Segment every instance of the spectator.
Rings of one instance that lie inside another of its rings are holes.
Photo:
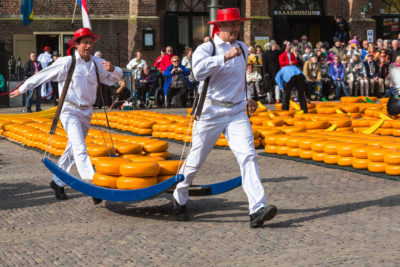
[[[120,109],[124,102],[130,98],[130,90],[126,87],[126,83],[125,80],[121,79],[119,83],[119,87],[116,89],[113,97],[112,104],[110,107],[110,109]],[[147,66],[144,68],[148,68]]]
[[[102,58],[102,54],[101,51],[96,51],[94,54],[94,56],[99,57],[97,58]]]
[[[376,55],[376,61],[379,62],[382,55],[384,56],[384,60],[390,63],[390,57],[386,49],[382,48],[384,49],[378,50],[378,51]]]
[[[334,43],[333,47],[328,51],[334,53],[334,55],[338,55],[342,61],[345,54],[346,56],[346,51],[342,46],[339,38],[335,37],[334,38]]]
[[[400,55],[400,51],[399,42],[398,40],[393,40],[391,44],[392,45],[392,49],[390,51],[391,62],[395,62],[398,55]]]
[[[372,43],[368,43],[368,51],[367,49],[368,54],[372,54],[375,61],[376,60],[378,59],[378,53],[377,53],[375,45]],[[367,60],[366,58],[365,60]]]
[[[349,38],[349,26],[347,20],[343,18],[343,17],[342,13],[337,13],[335,17],[334,16],[336,30],[334,36],[335,37],[337,37],[342,42],[347,43]]]
[[[357,48],[357,47],[356,43],[352,42],[354,43],[351,43],[348,47],[347,55],[350,56],[350,62],[352,62],[353,56],[355,54],[360,55],[361,58],[361,53]]]
[[[292,53],[293,53],[297,61],[297,68],[298,66],[301,70],[303,67],[304,63],[301,56],[298,52],[298,47],[292,47],[291,52]]]
[[[298,45],[298,50],[300,54],[300,55],[304,55],[306,53],[306,49],[307,47],[310,48],[310,52],[312,48],[312,45],[309,41],[308,43],[308,39],[307,35],[302,35],[301,37],[301,41]],[[308,60],[308,59],[304,61],[304,62]]]
[[[334,61],[335,53],[331,52],[332,51],[327,51],[327,53],[325,57],[325,60],[328,65],[332,64]],[[338,54],[339,58],[341,57]]]
[[[304,47],[304,52],[302,56],[303,63],[304,62],[305,62],[309,60],[311,55],[312,54],[311,49],[309,46],[305,46],[307,47]]]
[[[313,91],[313,88],[315,88],[314,93],[315,93],[317,97],[321,97],[322,87],[322,73],[320,65],[318,61],[318,59],[317,55],[313,53],[310,57],[310,60],[306,61],[303,68],[303,72],[306,79],[307,90],[306,91],[307,98],[310,98]]]
[[[160,71],[161,70],[160,65],[161,65],[161,61],[164,55],[166,54],[165,49],[166,48],[162,48],[160,52],[160,56],[158,56],[154,63],[154,68],[155,66],[158,71]]]
[[[53,92],[54,105],[56,106],[58,105],[59,93],[58,86],[58,82],[51,81],[51,85],[54,93]],[[50,62],[48,66],[52,65],[56,60],[58,60],[60,56],[59,55],[57,51],[53,51],[52,56],[52,62]]]
[[[390,51],[390,47],[391,49],[390,44],[390,40],[387,40],[387,39],[383,41],[383,48],[387,50],[388,51]]]
[[[0,92],[4,92],[5,90],[5,80],[3,74],[0,73]]]
[[[250,89],[253,99],[257,99],[261,96],[260,83],[261,79],[262,81],[262,76],[255,70],[253,64],[249,63],[247,64],[246,77],[247,84],[250,88]]]
[[[384,84],[387,89],[390,85],[391,81],[390,82],[389,71],[390,62],[388,59],[388,55],[387,55],[385,50],[383,48],[379,54],[377,63],[378,63],[379,68],[380,78],[384,80]]]
[[[191,48],[187,48],[185,51],[185,57],[183,57],[181,65],[183,66],[190,71],[190,73],[188,77],[190,82],[193,84],[195,83],[195,79],[192,70],[192,61],[193,49]]]
[[[157,78],[155,74],[150,72],[150,68],[146,65],[143,70],[143,72],[139,80],[138,85],[136,88],[136,96],[139,102],[139,107],[145,107],[146,103],[146,94],[152,90],[157,81]]]
[[[361,61],[365,61],[366,59],[366,57],[368,53],[368,42],[367,40],[363,40],[361,44],[362,44],[362,46],[360,50],[361,52]]]
[[[166,54],[162,57],[160,65],[161,72],[164,73],[168,66],[170,66],[172,62],[171,63],[172,57],[174,57],[175,56],[173,52],[173,48],[171,46],[167,46],[166,49]]]
[[[51,52],[51,48],[49,46],[45,46],[43,49],[44,52],[38,56],[37,60],[39,61],[43,69],[45,68],[53,61],[50,52]],[[41,86],[41,97],[45,100],[50,100],[52,96],[52,87],[50,82],[46,82],[48,83],[43,83]]]
[[[321,55],[317,57],[321,69],[322,83],[322,90],[321,88],[322,94],[323,96],[327,96],[332,94],[332,92],[330,92],[331,78],[330,79],[329,67],[324,58],[322,55]]]
[[[358,96],[358,87],[360,90],[360,95],[364,96],[369,94],[368,93],[369,89],[368,80],[366,77],[366,72],[364,63],[361,60],[361,58],[359,54],[355,54],[351,57],[353,57],[352,61],[350,64],[350,71],[352,75],[351,79],[348,82],[350,90],[350,94],[354,96]]]
[[[326,59],[326,58],[328,54],[328,48],[325,44],[320,47],[320,48],[322,56]],[[329,63],[328,64],[329,66]]]
[[[164,71],[163,75],[166,79],[164,86],[164,93],[167,97],[167,108],[171,108],[172,99],[175,95],[179,95],[177,103],[177,107],[186,107],[187,98],[188,90],[188,86],[191,90],[192,85],[187,77],[191,73],[186,68],[179,63],[179,56],[173,56],[171,60],[172,64]]]
[[[368,80],[369,80],[370,92],[374,91],[374,95],[380,98],[380,94],[384,93],[384,80],[380,78],[379,67],[376,61],[374,61],[374,57],[372,54],[368,54],[367,57],[367,61],[365,62],[364,63]],[[368,96],[368,91],[366,95]]]
[[[335,97],[336,99],[340,99],[340,94],[342,90],[346,96],[350,96],[349,95],[344,79],[345,75],[345,70],[343,65],[340,61],[340,60],[339,56],[335,56],[334,59],[334,63],[330,65],[329,70],[330,76],[335,86]]]
[[[345,82],[347,83],[349,90],[349,94],[352,95],[352,86],[354,81],[354,77],[352,71],[351,73],[352,67],[350,57],[351,56],[345,55],[343,56],[342,62],[344,66],[345,70]]]
[[[140,51],[136,51],[136,57],[134,58],[128,63],[126,68],[133,70],[133,74],[135,81],[135,87],[141,75],[143,68],[147,65],[146,61],[142,58],[142,54]]]
[[[29,60],[25,63],[24,67],[24,71],[26,78],[28,78],[32,76],[42,70],[42,66],[41,66],[40,62],[37,61],[35,52],[31,52],[29,58]],[[36,112],[41,111],[40,102],[41,104],[41,94],[40,85],[32,90],[27,91],[26,110],[27,114],[32,112],[31,106],[32,106],[33,95],[35,91],[36,93]]]
[[[315,49],[319,49],[325,44],[321,41],[320,41],[316,43]]]
[[[248,57],[248,62],[246,63],[253,64],[253,66],[254,70],[261,74],[262,74],[262,69],[259,67],[263,65],[262,56],[263,52],[261,47],[258,44],[250,53]],[[252,52],[254,53],[251,53]]]
[[[296,56],[292,53],[290,52],[291,48],[291,46],[290,42],[287,42],[286,45],[285,50],[279,57],[279,62],[281,67],[287,66],[290,65],[296,65],[298,64]]]
[[[377,40],[376,44],[377,42],[376,49],[378,51],[379,51],[383,49],[383,40],[381,39],[377,39]]]
[[[275,90],[275,99],[277,103],[280,101],[280,90],[274,79],[276,75],[280,69],[279,56],[281,52],[279,45],[275,43],[271,46],[271,50],[267,50],[267,51],[263,53],[262,58],[264,73],[264,77],[265,79],[272,89],[272,86]],[[267,94],[268,96],[268,91]]]
[[[314,48],[314,52],[318,57],[318,58],[322,57],[325,61],[325,59],[322,54],[321,50],[316,48],[315,50]]]
[[[205,36],[203,40],[203,43],[207,43],[207,42],[211,41],[211,37],[209,36]]]

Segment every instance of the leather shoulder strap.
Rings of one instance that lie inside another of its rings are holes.
[[[62,93],[60,97],[59,96],[59,101],[55,115],[53,119],[52,125],[49,133],[52,135],[55,133],[59,119],[64,102],[67,94],[70,83],[72,79],[73,73],[75,69],[76,61],[75,55],[72,55],[72,61],[69,69],[68,72],[66,80],[64,84]]]
[[[245,74],[244,72],[245,80],[245,85],[244,83],[245,89],[245,97],[247,102],[248,100],[247,83],[246,71],[247,65],[246,56],[243,48],[239,42],[238,43],[238,44],[242,52],[243,58],[244,58],[245,68]],[[246,108],[246,112],[248,116],[249,117],[250,117],[250,113],[249,111],[248,104]]]

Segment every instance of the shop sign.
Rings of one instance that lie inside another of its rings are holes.
[[[318,16],[320,15],[320,11],[304,10],[280,10],[278,11],[274,11],[274,15],[281,15],[304,16]]]

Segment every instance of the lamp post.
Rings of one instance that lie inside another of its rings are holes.
[[[218,2],[218,0],[211,0],[210,3],[210,5],[208,7],[210,8],[209,13],[210,21],[216,21],[217,19],[217,11],[219,7]],[[210,25],[210,30],[209,32],[211,36],[213,29],[213,25]]]

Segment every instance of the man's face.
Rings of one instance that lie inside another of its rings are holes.
[[[31,53],[30,56],[30,60],[32,61],[36,61],[36,53]]]
[[[314,64],[317,63],[318,59],[316,56],[315,56],[311,57],[312,64],[313,62]]]
[[[173,54],[173,50],[172,47],[168,47],[166,48],[166,52],[168,55],[172,55]]]
[[[220,30],[220,33],[223,34],[227,36],[229,42],[232,43],[236,42],[237,39],[240,31],[240,22],[238,21],[234,21],[232,22],[227,22],[219,23],[218,26]]]
[[[305,53],[308,54],[311,52],[311,49],[307,47],[305,50]]]
[[[368,62],[372,62],[373,61],[373,57],[372,56],[368,56],[367,59]]]
[[[393,41],[392,44],[392,46],[396,51],[399,46],[399,43],[397,41]]]
[[[340,47],[341,43],[340,41],[336,41],[335,44],[336,47]]]
[[[174,58],[172,61],[172,63],[174,67],[178,67],[179,65],[179,58]]]
[[[146,75],[150,73],[150,70],[148,66],[145,66],[143,70],[144,74]]]
[[[307,37],[305,36],[304,35],[301,39],[301,40],[303,43],[307,43]]]
[[[82,58],[90,58],[91,53],[93,49],[94,42],[92,37],[86,36],[87,37],[83,37],[79,40],[80,42],[81,43],[76,43],[76,47],[78,52]]]
[[[367,41],[363,41],[362,45],[365,50],[368,48],[368,42]]]

